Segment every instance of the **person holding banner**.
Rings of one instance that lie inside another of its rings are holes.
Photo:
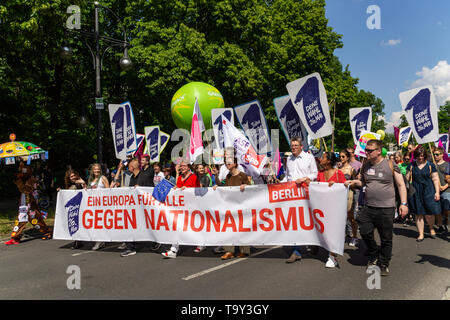
[[[160,163],[158,162],[157,162],[153,164],[154,177],[153,178],[153,185],[155,186],[161,182],[164,178],[164,175],[162,171],[161,170],[162,168]]]
[[[416,191],[408,200],[408,202],[412,212],[416,214],[416,225],[420,236],[415,240],[419,242],[424,241],[424,218],[426,221],[430,230],[430,235],[433,240],[437,236],[434,227],[435,217],[441,213],[440,199],[439,178],[435,165],[427,160],[429,155],[423,146],[419,145],[414,151],[413,153],[415,161],[408,166],[406,175]]]
[[[286,174],[282,182],[291,181],[295,181],[297,185],[307,184],[311,181],[317,179],[318,170],[314,156],[308,153],[303,151],[302,141],[300,137],[292,137],[290,143],[292,154],[287,158],[286,167]],[[294,263],[302,258],[299,246],[294,246],[290,248],[291,253],[289,258],[285,263]],[[319,247],[312,247],[311,249],[313,254],[317,253]]]
[[[400,194],[401,202],[399,213],[403,218],[408,212],[407,193],[403,178],[397,166],[391,163],[382,156],[382,141],[373,139],[368,141],[365,150],[368,161],[365,162],[361,170],[361,180],[349,180],[344,183],[347,186],[365,187],[364,206],[357,217],[361,236],[368,249],[369,260],[367,268],[379,265],[382,277],[389,275],[389,265],[392,254],[393,224],[395,209],[395,189],[394,182],[397,186]],[[380,250],[375,240],[374,233],[374,229],[377,229],[381,239],[381,245]]]
[[[189,159],[182,159],[180,163],[176,166],[176,170],[181,172],[177,180],[177,183],[174,189],[179,189],[182,191],[188,188],[197,188],[201,186],[195,174],[193,174],[190,168],[190,163]],[[170,250],[165,252],[161,253],[164,258],[176,258],[179,250],[179,244],[172,244]],[[204,250],[204,247],[198,246],[195,250],[199,252]]]
[[[245,188],[249,183],[249,177],[238,169],[238,163],[236,158],[227,157],[225,160],[225,164],[230,173],[226,177],[225,186],[240,186],[240,191],[244,192]],[[234,246],[224,246],[222,250],[225,250],[225,254],[221,258],[222,260],[226,260],[234,258],[234,254],[235,248]],[[250,246],[239,246],[240,253],[236,257],[240,258],[246,257],[250,255]],[[212,188],[216,191],[217,185]]]
[[[102,174],[102,168],[100,164],[98,163],[94,163],[93,165],[92,163],[89,173],[89,177],[87,187],[89,189],[105,188],[109,188],[109,182],[107,178]],[[92,248],[93,251],[96,251],[106,246],[104,242],[96,242]]]
[[[70,169],[66,171],[64,180],[65,184],[65,189],[74,190],[76,190],[85,189],[87,186],[85,182],[80,176],[78,172],[72,169]],[[71,249],[78,249],[82,247],[83,245],[82,241],[74,241],[74,242],[71,247]],[[57,191],[59,192],[62,189],[58,187]]]
[[[149,180],[150,182],[151,180],[151,187],[155,186],[154,183],[154,179],[155,173],[154,169],[150,165],[150,156],[147,154],[143,154],[140,161],[141,166],[141,170],[140,170],[143,175],[147,175]]]
[[[328,182],[330,187],[335,183],[343,183],[347,180],[343,172],[336,168],[337,160],[336,156],[334,152],[324,152],[320,160],[320,165],[323,170],[319,171],[317,181],[320,182]],[[330,252],[328,259],[325,265],[326,268],[333,268],[339,266],[337,259],[337,254]]]

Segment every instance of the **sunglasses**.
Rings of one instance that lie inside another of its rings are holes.
[[[442,154],[438,153],[434,153],[433,155],[436,156],[440,156]]]
[[[377,150],[378,149],[365,149],[366,154],[367,153],[370,153]]]

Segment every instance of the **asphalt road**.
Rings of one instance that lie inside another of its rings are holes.
[[[259,300],[358,299],[370,300],[413,299],[440,300],[444,298],[450,299],[450,250],[449,236],[436,239],[427,238],[421,244],[414,241],[417,234],[413,226],[405,227],[396,223],[395,228],[393,256],[390,267],[391,275],[377,282],[372,273],[366,273],[364,252],[365,246],[360,242],[356,248],[345,246],[344,256],[338,258],[341,268],[327,269],[324,265],[328,254],[322,249],[316,257],[305,254],[302,260],[293,264],[286,264],[287,253],[281,247],[255,247],[250,258],[223,261],[213,253],[211,248],[199,254],[195,254],[192,247],[186,247],[184,252],[175,259],[163,259],[161,255],[150,250],[150,243],[145,243],[136,256],[120,257],[117,243],[109,243],[106,248],[95,252],[90,250],[93,244],[87,243],[85,249],[71,250],[69,241],[32,239],[10,247],[0,243],[0,299],[100,299],[227,300]],[[74,284],[73,277],[77,274],[68,266],[75,266],[80,273],[80,289],[68,287],[67,282]],[[376,288],[369,290],[367,282]]]

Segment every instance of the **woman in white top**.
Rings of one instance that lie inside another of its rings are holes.
[[[91,166],[89,174],[88,187],[89,189],[104,188],[109,188],[109,182],[107,178],[106,177],[102,175],[102,169],[100,164],[96,163],[92,165]],[[104,247],[106,243],[102,242],[96,242],[92,249],[93,250],[95,251],[100,249]]]

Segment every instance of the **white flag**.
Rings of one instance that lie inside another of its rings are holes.
[[[235,127],[230,122],[227,118],[222,115],[223,133],[224,140],[224,144],[225,148],[229,147],[233,147],[235,151],[235,156],[239,164],[243,167],[246,174],[251,176],[255,178],[260,176],[263,168],[267,161],[267,157],[264,155],[258,155],[247,138]]]

